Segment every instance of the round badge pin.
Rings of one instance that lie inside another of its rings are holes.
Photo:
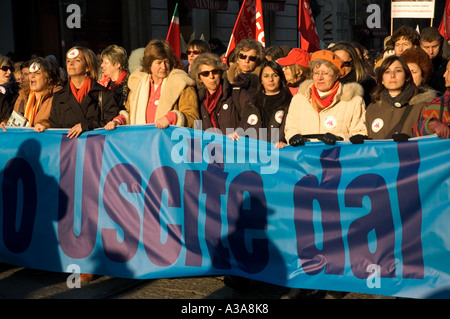
[[[32,73],[37,72],[40,68],[40,64],[36,62],[33,62],[29,68],[29,72]]]
[[[403,106],[402,105],[400,102],[396,102],[394,103],[395,107],[399,108]]]
[[[278,124],[281,124],[284,116],[284,111],[280,110],[281,111],[277,111],[275,115],[275,119]]]
[[[230,107],[229,106],[228,104],[224,104],[223,107],[224,110],[226,110]]]
[[[336,118],[332,116],[327,116],[329,117],[325,118],[324,123],[323,121],[324,126],[328,129],[333,129],[337,126],[337,122]]]
[[[384,121],[380,118],[378,118],[374,120],[371,125],[372,131],[376,133],[380,131],[383,127],[384,125]]]
[[[67,57],[72,59],[78,57],[80,53],[80,51],[79,50],[75,48],[75,49],[70,50],[67,55]]]
[[[6,94],[6,89],[2,86],[0,86],[0,93],[2,94]]]
[[[258,122],[258,118],[256,114],[251,114],[248,118],[247,123],[251,125],[256,125]]]

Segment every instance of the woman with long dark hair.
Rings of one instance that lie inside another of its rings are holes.
[[[287,85],[283,70],[279,64],[273,61],[266,61],[261,66],[261,71],[259,75],[259,84],[254,99],[248,100],[243,111],[239,127],[230,137],[235,140],[239,139],[239,136],[246,136],[261,139],[275,144],[280,143],[286,143],[284,135],[284,122],[291,99],[292,95]]]
[[[383,61],[378,72],[377,86],[372,95],[372,103],[367,107],[366,118],[369,139],[393,139],[398,141],[405,140],[413,136],[413,126],[418,123],[423,108],[431,101],[429,95],[420,92],[415,84],[410,70],[407,64],[403,58],[399,56],[389,56]]]

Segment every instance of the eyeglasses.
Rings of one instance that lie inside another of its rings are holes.
[[[249,61],[254,62],[258,59],[257,58],[256,56],[249,56],[245,54],[240,53],[239,56],[240,59],[245,60],[246,60],[248,57]]]
[[[348,67],[352,66],[353,60],[349,61],[345,61],[342,63],[342,67]]]
[[[9,70],[12,72],[14,72],[14,67],[5,65],[0,68],[2,71],[7,72]]]
[[[194,51],[188,50],[186,52],[187,55],[190,55],[191,53],[195,55],[199,55],[203,52],[202,51],[198,50],[192,50]]]
[[[209,77],[212,72],[213,75],[217,75],[220,74],[221,71],[218,69],[212,69],[214,70],[206,71],[199,72],[199,77],[200,75],[204,77]]]
[[[335,74],[332,73],[326,72],[319,72],[316,71],[312,72],[313,76],[320,76],[327,77],[331,77]]]

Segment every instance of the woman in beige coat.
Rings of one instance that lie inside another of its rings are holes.
[[[195,81],[189,77],[187,73],[182,70],[175,68],[176,62],[176,57],[167,41],[161,40],[151,40],[145,49],[144,56],[142,60],[142,68],[135,71],[131,74],[128,82],[128,86],[130,90],[125,111],[121,111],[119,116],[115,118],[104,127],[107,129],[114,129],[117,125],[124,124],[155,124],[156,127],[163,129],[171,125],[193,128],[195,120],[199,119],[198,101],[195,86]]]
[[[299,91],[292,99],[286,119],[285,133],[288,144],[295,146],[303,145],[307,139],[304,135],[321,135],[323,142],[333,145],[338,139],[349,140],[352,136],[352,142],[361,143],[367,134],[365,122],[365,103],[363,99],[363,88],[358,83],[340,84],[339,78],[343,72],[342,61],[336,54],[326,49],[312,53],[310,67],[313,81],[307,80],[300,86]],[[284,147],[281,143],[278,147]]]

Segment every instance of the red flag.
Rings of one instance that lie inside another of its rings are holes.
[[[180,59],[181,53],[180,30],[179,20],[178,9],[178,2],[175,7],[171,22],[166,39],[169,43],[173,50],[175,55]]]
[[[309,0],[299,0],[299,22],[298,27],[300,34],[300,48],[311,53],[316,51],[321,50],[320,41],[317,33],[315,24],[310,5]]]
[[[252,38],[258,41],[265,47],[263,16],[261,0],[244,0],[234,27],[225,56],[225,61],[228,56],[234,49],[239,41],[244,40],[242,39]]]
[[[444,12],[443,17],[438,30],[439,30],[439,32],[446,40],[450,38],[450,0],[447,0],[446,3]]]

